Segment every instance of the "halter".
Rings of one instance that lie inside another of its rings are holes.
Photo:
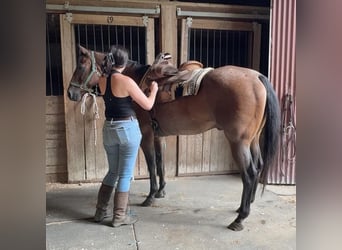
[[[95,91],[87,86],[94,73],[96,73],[99,77],[103,74],[103,70],[100,66],[101,72],[98,71],[98,69],[95,58],[94,51],[91,51],[91,71],[84,82],[83,83],[75,82],[70,81],[70,85],[81,89],[87,92],[82,96],[81,113],[83,115],[85,115],[86,109],[86,103],[87,97],[91,96],[93,99],[93,108],[95,117],[94,122],[94,126],[95,144],[96,146],[97,136],[97,132],[96,119],[99,119],[98,107],[96,97],[99,93],[98,92],[97,86],[96,84],[96,89]]]
[[[92,69],[85,81],[81,84],[77,82],[70,82],[70,85],[77,87],[88,92],[88,93],[92,93],[95,91],[91,88],[88,88],[87,86],[94,73],[96,73],[99,77],[103,74],[99,72],[96,66],[95,56],[94,55],[94,51],[91,51],[91,63]]]

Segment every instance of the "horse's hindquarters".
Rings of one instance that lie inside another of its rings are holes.
[[[250,142],[255,136],[262,123],[266,102],[266,91],[264,86],[258,77],[260,73],[250,69],[233,66],[225,66],[216,69],[210,72],[204,77],[200,91],[205,93],[206,99],[216,123],[216,127],[225,131],[226,136],[235,141],[237,140],[244,139]]]

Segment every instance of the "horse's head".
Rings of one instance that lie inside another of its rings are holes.
[[[156,58],[154,62],[152,63],[148,77],[149,80],[156,80],[160,84],[159,80],[167,78],[174,75],[178,73],[178,69],[171,64],[170,59],[172,59],[172,58],[171,54],[166,52],[167,53],[159,53]]]
[[[162,52],[158,54],[155,60],[152,65],[153,67],[153,65],[164,64],[170,64],[169,60],[173,58],[172,57],[170,53],[166,52]]]
[[[82,97],[85,93],[95,93],[95,88],[101,76],[107,72],[107,64],[105,59],[106,55],[102,53],[98,52],[91,51],[79,45],[79,55],[76,68],[73,74],[67,91],[69,99],[73,101],[80,101]]]

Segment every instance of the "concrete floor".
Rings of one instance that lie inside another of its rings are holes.
[[[141,250],[168,249],[190,250],[209,249],[261,249],[277,250],[296,249],[296,186],[267,186],[265,193],[261,197],[261,190],[257,192],[256,201],[252,204],[250,216],[244,222],[244,231],[234,232],[226,228],[238,215],[234,212],[239,206],[242,190],[242,183],[240,177],[235,175],[221,175],[219,176],[193,177],[184,177],[167,180],[166,191],[166,198],[158,199],[152,207],[144,207],[140,206],[149,191],[149,180],[137,180],[132,183],[130,199],[130,211],[139,217],[139,221],[134,225],[124,226],[117,228],[110,227],[111,218],[109,217],[99,224],[92,222],[92,217],[95,211],[97,194],[100,184],[46,184],[46,249],[137,249]]]

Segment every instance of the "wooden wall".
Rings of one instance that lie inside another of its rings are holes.
[[[67,162],[66,141],[65,124],[64,107],[64,103],[63,96],[47,96],[46,99],[46,113],[45,117],[46,125],[46,182],[67,182]]]

